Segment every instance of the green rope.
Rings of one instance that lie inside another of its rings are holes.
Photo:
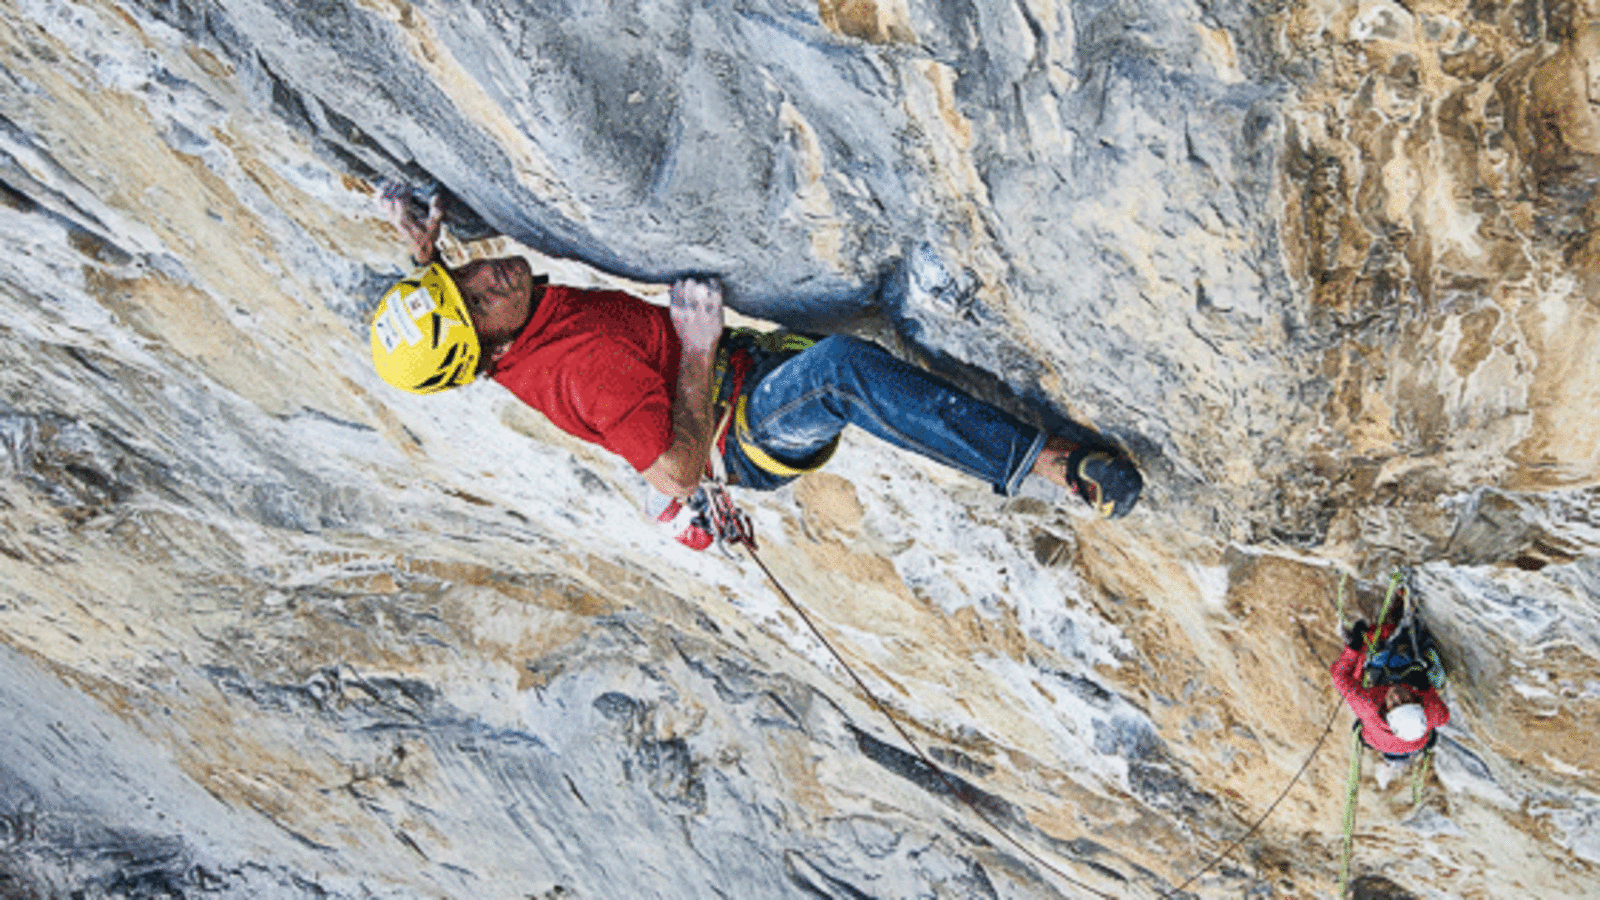
[[[1365,657],[1369,660],[1376,646],[1379,634],[1387,617],[1402,577],[1402,573],[1397,568],[1391,576],[1389,586],[1379,616],[1369,631],[1365,653]]]
[[[1344,616],[1345,586],[1348,579],[1348,573],[1341,573],[1337,591],[1337,601],[1336,612],[1339,630],[1342,639],[1346,631],[1346,624]]]
[[[1361,727],[1355,727],[1352,731],[1351,762],[1343,824],[1343,849],[1339,880],[1338,897],[1342,900],[1345,896],[1348,883],[1352,856],[1355,818],[1359,790],[1362,755]]]
[[[1412,797],[1413,809],[1420,804],[1422,792],[1425,786],[1432,755],[1432,748],[1428,747],[1420,754],[1413,767],[1412,778]]]
[[[1371,673],[1366,671],[1366,664],[1371,658],[1379,640],[1379,636],[1387,617],[1402,577],[1401,571],[1397,568],[1392,575],[1386,595],[1377,620],[1370,628],[1368,632],[1362,666],[1362,687],[1371,687]],[[1405,601],[1409,607],[1409,595]]]

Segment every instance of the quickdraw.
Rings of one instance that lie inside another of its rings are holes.
[[[701,486],[708,500],[706,514],[711,524],[713,537],[726,554],[731,555],[729,548],[733,546],[743,546],[752,551],[757,548],[753,527],[749,516],[734,503],[724,482],[714,479],[706,479]]]
[[[765,332],[736,328],[726,332],[714,371],[712,393],[720,413],[713,439],[714,460],[720,460],[729,439],[733,440],[749,462],[766,473],[783,478],[791,478],[820,468],[828,462],[838,446],[838,438],[805,460],[794,465],[775,458],[753,439],[747,413],[749,396],[744,389],[746,378],[757,365],[753,353],[774,354],[792,354],[802,352],[816,343],[815,338],[783,331]]]
[[[753,553],[757,546],[752,523],[749,517],[733,500],[727,489],[727,471],[723,456],[723,447],[733,412],[733,406],[731,402],[722,414],[715,430],[707,467],[707,476],[703,478],[700,487],[706,498],[706,514],[713,537],[724,554],[732,557],[730,546],[744,546]],[[744,367],[736,368],[733,396],[737,396],[744,373]]]

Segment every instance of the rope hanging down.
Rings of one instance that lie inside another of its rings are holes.
[[[1275,799],[1246,832],[1217,854],[1204,866],[1175,888],[1162,896],[1167,897],[1177,897],[1191,884],[1213,868],[1256,832],[1282,801],[1302,776],[1321,748],[1332,728],[1339,711],[1339,704],[1335,703],[1319,738],[1297,771]]]
[[[753,529],[748,516],[733,503],[720,479],[707,481],[701,486],[708,494],[711,521],[719,543],[740,545],[787,604],[801,619],[813,635],[850,677],[860,692],[890,724],[920,762],[939,777],[949,791],[1005,841],[1026,857],[1074,887],[1106,900],[1120,900],[1116,896],[1100,890],[1072,877],[1021,843],[972,800],[966,791],[930,758],[821,631],[807,612],[790,593],[757,553]]]
[[[949,791],[1005,841],[1025,856],[1069,884],[1106,900],[1115,900],[1114,896],[1075,879],[1022,844],[981,808],[924,751],[821,631],[810,616],[759,556],[751,522],[746,514],[733,503],[720,478],[702,484],[708,495],[710,518],[719,544],[741,546],[787,604],[801,619],[813,635],[850,677],[860,692],[890,724],[920,762],[939,777]],[[1303,775],[1323,745],[1337,718],[1339,704],[1335,703],[1317,741],[1295,774],[1274,800],[1246,832],[1217,854],[1204,866],[1175,888],[1162,894],[1164,898],[1176,897],[1195,881],[1213,868],[1259,829]],[[1353,802],[1346,810],[1347,826],[1346,870],[1349,862],[1348,847],[1354,808]],[[1341,578],[1337,614],[1342,631],[1343,619],[1344,583]],[[1341,871],[1341,896],[1346,873]],[[1383,612],[1389,608],[1387,597]],[[1394,587],[1392,582],[1390,592],[1392,599]]]
[[[1200,869],[1172,890],[1166,893],[1164,897],[1175,897],[1183,892],[1187,887],[1213,868],[1259,829],[1303,775],[1322,747],[1332,729],[1341,705],[1336,700],[1331,709],[1326,723],[1315,744],[1295,774],[1265,811],[1259,816],[1246,832],[1214,856]],[[1300,628],[1301,637],[1319,664],[1326,668],[1326,663],[1316,651],[1302,624]],[[1343,579],[1339,587],[1339,598],[1337,613],[1342,628],[1343,616]]]
[[[1362,743],[1361,730],[1359,724],[1352,731],[1349,776],[1347,784],[1346,801],[1343,817],[1343,845],[1337,897],[1342,898],[1346,895],[1352,857],[1355,819],[1358,800],[1362,758]]]

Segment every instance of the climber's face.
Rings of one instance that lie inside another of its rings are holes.
[[[515,338],[530,319],[533,309],[533,280],[530,263],[521,257],[503,257],[495,259],[473,261],[451,273],[471,317],[474,329],[486,349],[505,344]]]

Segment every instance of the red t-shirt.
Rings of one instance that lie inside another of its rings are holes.
[[[669,448],[673,439],[671,413],[682,349],[667,310],[621,292],[548,285],[528,325],[495,364],[492,377],[564,431],[617,453],[641,472]]]
[[[1382,704],[1392,687],[1385,685],[1364,688],[1361,684],[1364,655],[1361,651],[1347,647],[1330,669],[1334,684],[1363,725],[1363,737],[1368,745],[1379,751],[1394,754],[1412,753],[1421,749],[1427,745],[1428,736],[1413,742],[1403,741],[1390,729],[1381,712]],[[1418,693],[1429,731],[1449,722],[1449,712],[1435,690],[1430,688]]]

